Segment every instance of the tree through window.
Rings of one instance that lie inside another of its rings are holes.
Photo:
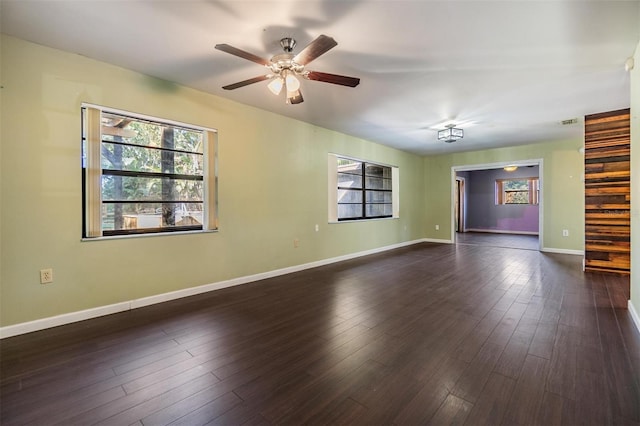
[[[83,107],[83,179],[85,215],[84,237],[89,237],[179,231],[190,231],[216,228],[215,207],[215,176],[213,172],[215,153],[215,133],[209,130],[189,127],[185,125],[110,111]]]
[[[538,204],[539,200],[539,178],[518,178],[516,179],[500,179],[496,180],[496,204],[500,205],[511,204]]]

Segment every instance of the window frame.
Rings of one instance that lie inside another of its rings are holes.
[[[141,236],[153,236],[177,234],[210,232],[218,230],[217,203],[217,130],[209,128],[97,105],[81,103],[81,112],[82,132],[81,132],[83,221],[82,228],[82,240],[89,240]],[[139,145],[142,149],[157,150],[162,153],[166,152],[202,156],[202,174],[165,173],[156,171],[133,171],[105,168],[102,161],[105,144],[138,146],[134,144],[103,139],[102,114],[113,114],[161,126],[166,126],[201,133],[203,146],[202,153],[173,148]],[[103,229],[103,206],[110,204],[123,204],[127,201],[133,204],[202,204],[202,225],[180,225],[110,230]],[[114,176],[148,178],[161,178],[171,180],[202,181],[202,200],[170,200],[163,198],[156,200],[104,200],[103,176]]]
[[[539,205],[539,177],[532,177],[505,178],[495,179],[495,205]],[[506,200],[506,192],[524,192],[525,190],[504,190],[505,182],[509,181],[527,181],[528,203],[507,203]]]
[[[328,207],[329,211],[329,223],[337,223],[358,222],[372,220],[382,220],[399,218],[399,168],[395,166],[378,162],[336,154],[329,153],[328,158],[328,177],[329,203]],[[361,215],[357,217],[338,218],[338,212],[340,203],[338,194],[341,190],[355,190],[361,192],[362,201],[354,204],[362,205]],[[338,169],[338,163],[341,159],[350,161],[360,163],[361,173],[357,174],[362,180],[362,188],[340,187],[338,176],[340,173]],[[388,168],[390,171],[390,177],[381,177],[390,181],[389,189],[380,189],[367,187],[366,182],[366,165]],[[376,204],[386,204],[391,205],[391,214],[368,216],[366,214],[367,205],[374,205]],[[391,194],[391,202],[367,202],[366,195],[367,191],[372,191]]]

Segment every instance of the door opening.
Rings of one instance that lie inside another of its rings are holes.
[[[543,245],[543,199],[543,159],[531,159],[507,163],[507,162],[458,166],[451,167],[451,202],[450,207],[451,241],[456,244],[491,245],[503,247],[541,250]],[[537,201],[508,208],[497,204],[496,181],[507,178],[518,180],[537,178],[539,191]],[[505,170],[505,166],[517,165],[516,170]]]
[[[455,232],[465,232],[465,182],[464,178],[460,177],[456,177],[455,198],[454,214],[455,216]]]

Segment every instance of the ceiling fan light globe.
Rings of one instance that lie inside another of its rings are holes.
[[[300,91],[299,90],[294,92],[288,91],[287,90],[286,98],[285,100],[286,104],[298,104],[303,102],[304,100]]]
[[[293,73],[287,73],[285,80],[286,81],[287,91],[290,92],[296,92],[300,87],[300,83]]]
[[[281,92],[284,85],[284,80],[280,77],[279,77],[272,79],[272,81],[267,86],[271,92],[275,95],[279,95]]]

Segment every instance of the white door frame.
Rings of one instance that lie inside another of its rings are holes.
[[[466,232],[466,194],[465,196],[466,188],[466,181],[464,177],[455,176],[456,183],[456,187],[454,187],[454,191],[458,190],[457,189],[457,181],[462,182],[462,187],[463,189],[462,194],[458,194],[458,200],[455,199],[455,191],[454,194],[454,229],[455,227],[455,203],[456,201],[460,204],[458,208],[459,210],[460,216],[458,219],[459,232]],[[460,202],[461,198],[464,201]]]
[[[543,159],[533,159],[510,161],[505,161],[493,163],[465,165],[451,167],[451,192],[450,196],[451,200],[450,222],[451,233],[450,237],[452,243],[455,243],[455,200],[456,178],[456,173],[460,171],[466,171],[483,170],[503,168],[510,165],[514,165],[519,167],[532,166],[538,166],[539,182],[539,219],[538,250],[541,251],[543,247],[544,227],[544,204]]]

